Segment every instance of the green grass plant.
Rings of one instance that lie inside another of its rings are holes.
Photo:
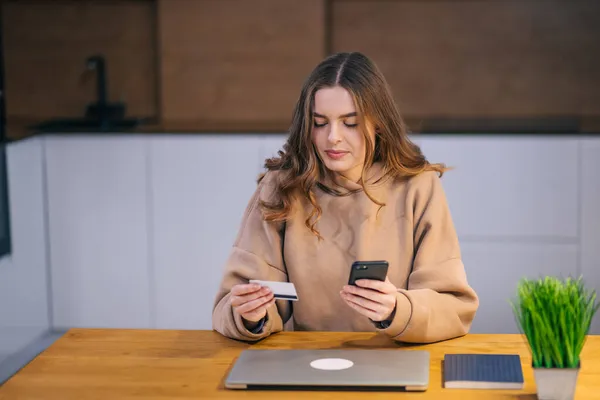
[[[553,277],[545,277],[536,280],[532,279],[521,279],[518,285],[516,300],[511,303],[519,328],[526,338],[532,355],[532,367],[537,368],[577,368],[580,364],[580,355],[593,318],[600,305],[596,300],[596,292],[585,287],[584,282],[581,277],[577,279],[570,278],[564,279]]]

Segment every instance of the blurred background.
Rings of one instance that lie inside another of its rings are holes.
[[[189,329],[211,329],[212,304],[226,259],[263,162],[281,147],[302,82],[321,59],[336,51],[362,51],[374,60],[385,74],[414,138],[432,162],[444,162],[455,168],[443,178],[470,282],[482,298],[472,333],[517,333],[509,302],[521,277],[582,275],[591,288],[600,288],[600,0],[7,0],[1,1],[0,86],[2,147],[0,157],[0,382],[70,327]],[[597,317],[591,333],[600,333],[600,321]]]

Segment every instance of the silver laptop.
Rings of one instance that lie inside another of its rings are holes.
[[[425,351],[394,349],[334,349],[312,350],[251,350],[243,351],[236,361],[225,381],[225,387],[231,389],[311,389],[370,390],[387,390],[426,391],[429,381],[430,359],[429,352]]]

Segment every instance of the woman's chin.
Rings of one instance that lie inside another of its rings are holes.
[[[349,171],[350,167],[347,162],[341,161],[329,160],[325,162],[325,164],[326,168],[331,171],[334,172],[343,174],[343,173]]]
[[[348,172],[349,168],[346,166],[342,165],[328,164],[330,163],[326,164],[325,163],[325,167],[332,172],[335,172],[336,174],[340,174],[344,175],[344,173]]]

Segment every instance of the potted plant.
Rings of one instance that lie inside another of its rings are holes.
[[[596,292],[586,288],[582,279],[547,277],[535,280],[523,279],[519,282],[516,301],[511,304],[519,327],[526,339],[532,356],[532,364],[539,400],[562,400],[573,399],[580,367],[580,355],[593,318],[600,305],[596,303]]]

